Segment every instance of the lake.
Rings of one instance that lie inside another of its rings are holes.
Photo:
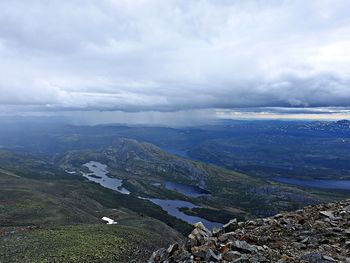
[[[314,188],[329,189],[350,190],[350,180],[332,180],[324,179],[326,180],[320,179],[312,179],[308,180],[304,179],[289,178],[281,177],[274,177],[272,178],[274,181],[295,185],[302,186]]]
[[[214,227],[222,227],[223,223],[213,222],[200,217],[193,216],[187,215],[179,210],[179,208],[186,207],[191,209],[192,208],[200,208],[200,207],[190,202],[179,200],[169,200],[150,198],[145,198],[148,200],[159,206],[165,211],[169,214],[190,224],[192,224],[196,223],[200,221],[208,228],[211,229]]]
[[[159,206],[170,215],[182,220],[190,224],[193,224],[200,221],[208,228],[221,227],[222,225],[221,223],[213,222],[200,217],[192,216],[187,215],[178,209],[182,207],[195,208],[200,208],[192,203],[180,200],[173,200],[150,198],[139,198],[142,199],[148,200],[155,204]],[[106,175],[108,174],[107,165],[93,161],[88,162],[83,165],[89,169],[90,173],[83,173],[83,176],[89,180],[97,183],[106,188],[114,190],[119,192],[123,194],[130,194],[130,191],[122,187],[122,180],[116,178],[112,178]],[[179,191],[185,192],[189,195],[190,194],[197,195],[203,195],[205,190],[198,187],[191,186],[177,183],[167,182],[169,188],[175,188]]]
[[[122,187],[122,180],[115,178],[110,177],[106,174],[108,174],[107,165],[105,165],[101,163],[93,161],[88,162],[83,165],[89,169],[90,173],[83,173],[83,176],[89,180],[97,183],[106,188],[114,190],[119,192],[123,194],[130,194],[130,191]]]

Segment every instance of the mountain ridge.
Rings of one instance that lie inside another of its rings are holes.
[[[229,217],[245,217],[246,219],[257,216],[268,216],[283,210],[293,210],[308,205],[325,201],[324,196],[305,191],[301,189],[277,183],[212,165],[188,159],[168,153],[151,144],[123,138],[116,138],[110,146],[98,150],[78,151],[73,151],[66,154],[58,160],[62,168],[79,172],[83,164],[93,160],[108,165],[109,176],[123,180],[123,187],[131,191],[130,195],[164,199],[178,199],[202,206],[202,210],[194,209],[185,212],[192,215],[205,214],[211,217],[219,211],[233,214]],[[198,198],[189,197],[168,189],[164,186],[167,181],[197,186],[209,191],[211,195]],[[204,212],[204,208],[209,208],[212,212],[212,216]]]

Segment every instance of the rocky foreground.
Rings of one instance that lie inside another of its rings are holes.
[[[167,249],[161,249],[153,253],[148,263],[170,262],[240,262],[312,262],[318,263],[325,262],[350,262],[350,200],[344,201],[307,207],[299,211],[278,214],[272,217],[244,222],[238,222],[234,219],[220,229],[214,229],[210,231],[201,223],[194,224],[194,229],[183,245],[173,244]]]

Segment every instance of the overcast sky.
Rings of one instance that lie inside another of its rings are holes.
[[[41,112],[94,111],[143,112],[205,111],[209,109],[220,109],[234,111],[238,108],[284,107],[350,107],[350,0],[255,1],[241,0],[138,0],[73,0],[67,1],[57,0],[1,0],[0,6],[0,104],[2,111]]]

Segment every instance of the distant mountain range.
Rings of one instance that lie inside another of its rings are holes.
[[[308,130],[312,132],[327,132],[333,134],[335,133],[341,135],[341,134],[345,134],[349,135],[350,133],[350,121],[348,120],[338,120],[340,121],[328,122],[317,122],[305,123],[304,125],[300,125],[298,129],[303,129]]]

